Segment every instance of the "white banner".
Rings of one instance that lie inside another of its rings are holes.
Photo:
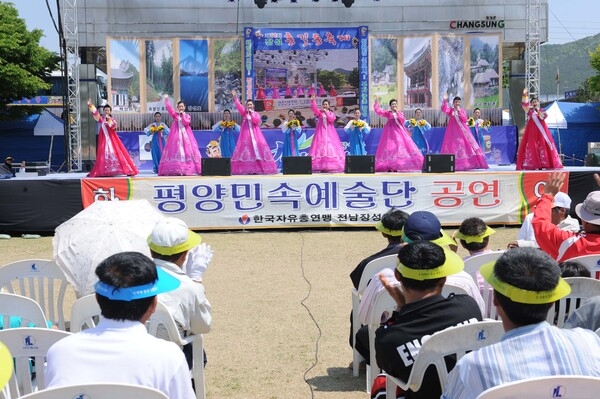
[[[395,207],[410,213],[420,210],[425,210],[435,213],[445,225],[459,225],[465,218],[477,216],[489,223],[518,223],[518,214],[521,204],[519,185],[519,173],[508,173],[471,172],[444,174],[335,174],[205,177],[136,178],[131,180],[131,199],[145,199],[151,202],[162,212],[185,220],[192,229],[290,228],[370,226],[379,221],[382,214]]]

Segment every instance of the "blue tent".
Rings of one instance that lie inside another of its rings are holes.
[[[583,165],[583,161],[588,153],[588,142],[600,142],[600,103],[584,103],[556,102],[559,110],[562,114],[567,123],[566,129],[549,127],[559,151],[565,156],[565,165]]]

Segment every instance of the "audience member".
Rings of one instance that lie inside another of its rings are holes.
[[[0,165],[0,176],[13,177],[15,176],[15,173],[12,167],[13,159],[10,155],[5,158],[4,164]]]
[[[577,309],[572,312],[564,325],[564,328],[576,328],[578,327],[594,331],[600,329],[600,296],[594,296],[589,298]]]
[[[140,385],[158,389],[171,398],[195,399],[185,358],[176,344],[149,335],[144,325],[156,308],[157,295],[179,288],[180,282],[170,274],[157,267],[151,259],[137,252],[125,252],[113,255],[101,262],[95,271],[100,281],[95,284],[96,296],[103,317],[97,327],[85,330],[62,339],[52,346],[48,352],[45,379],[47,388],[81,384],[106,383],[119,383]]]
[[[406,220],[410,216],[405,212],[394,207],[382,216],[381,221],[374,227],[381,233],[383,237],[387,239],[388,244],[386,248],[376,253],[371,255],[360,262],[350,274],[351,281],[355,289],[358,289],[361,277],[364,269],[369,262],[387,255],[395,255],[398,253],[402,240],[402,229]]]
[[[591,277],[591,273],[586,266],[579,262],[575,261],[564,261],[559,263],[559,267],[561,271],[561,277],[565,278],[568,277]]]
[[[506,252],[495,263],[489,263],[481,267],[480,272],[494,289],[494,304],[497,308],[506,332],[501,342],[471,352],[460,359],[451,373],[443,397],[448,399],[475,398],[485,390],[506,383],[531,378],[555,375],[579,375],[600,376],[600,338],[590,331],[581,329],[565,330],[550,325],[546,321],[548,311],[553,307],[554,302],[570,293],[570,287],[560,276],[560,270],[556,261],[543,252],[532,248],[517,248]]]
[[[454,238],[459,240],[461,246],[469,252],[469,256],[462,258],[465,260],[473,256],[474,256],[490,252],[492,251],[488,249],[489,245],[489,237],[496,232],[491,228],[481,219],[476,217],[464,219],[458,231],[454,236]]]
[[[386,280],[381,282],[397,302],[397,309],[388,321],[377,330],[375,339],[376,357],[378,365],[389,374],[407,380],[415,358],[422,343],[422,338],[451,326],[481,320],[481,312],[475,300],[467,295],[451,295],[447,298],[440,294],[448,276],[460,272],[463,267],[462,259],[453,252],[426,240],[419,240],[402,247],[399,252],[397,266],[394,272],[397,281]],[[426,372],[421,389],[417,392],[406,391],[406,398],[432,398],[441,396],[441,388],[435,371],[432,367]],[[357,335],[357,349],[365,359],[369,359],[368,332],[363,327]],[[398,280],[402,288],[397,285]]]
[[[557,192],[554,198],[552,209],[551,218],[552,223],[562,230],[578,233],[581,229],[580,222],[569,215],[572,200],[565,192]],[[509,243],[507,248],[524,247],[530,247],[539,248],[534,234],[532,223],[534,213],[532,212],[526,216],[519,231],[517,240]]]
[[[406,220],[402,233],[403,242],[410,243],[419,240],[424,240],[432,242],[441,246],[447,246],[456,253],[457,247],[456,242],[442,230],[441,223],[437,217],[433,213],[426,211],[418,211],[411,214],[412,215]]]
[[[189,250],[201,244],[202,239],[199,235],[188,229],[187,225],[182,220],[175,218],[165,218],[157,223],[148,239],[148,244],[155,262],[158,267],[168,272],[180,281],[180,286],[175,290],[160,295],[159,299],[169,311],[179,328],[181,336],[209,333],[212,319],[211,312],[211,306],[206,297],[204,287],[201,282],[195,282],[186,274],[183,268]],[[192,347],[188,343],[183,349],[190,367],[192,369]]]
[[[600,253],[600,191],[594,191],[588,194],[584,202],[576,206],[575,211],[582,221],[584,233],[578,233],[562,230],[552,223],[552,206],[556,195],[564,183],[567,174],[560,172],[551,172],[548,177],[546,184],[543,188],[543,193],[537,204],[532,223],[538,245],[544,251],[558,261],[563,261],[574,257]],[[600,182],[600,176],[595,175],[596,182]]]

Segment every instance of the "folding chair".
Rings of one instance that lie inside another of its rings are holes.
[[[396,308],[397,305],[395,301],[386,289],[383,289],[377,294],[368,323],[368,330],[369,352],[370,356],[369,363],[366,370],[366,391],[370,394],[375,377],[381,373],[381,370],[378,365],[376,360],[375,339],[375,333],[382,323],[382,319],[387,319]]]
[[[46,318],[56,324],[59,329],[66,330],[66,326],[63,307],[65,296],[67,289],[70,285],[61,269],[54,261],[42,259],[30,259],[13,262],[1,267],[0,268],[0,288],[5,290],[9,293],[16,294],[30,298],[37,302],[42,309]]]
[[[587,376],[574,376],[552,375],[554,376],[541,377],[528,379],[507,383],[489,389],[479,395],[476,399],[509,399],[526,396],[529,399],[543,399],[552,398],[571,397],[579,399],[596,399],[600,388],[600,378]]]
[[[450,294],[461,295],[468,295],[468,292],[463,287],[447,282],[443,285],[442,294],[444,297],[448,297]]]
[[[77,385],[46,389],[23,396],[18,399],[68,399],[91,398],[131,399],[168,399],[167,395],[160,391],[149,387],[125,384],[107,384]]]
[[[405,391],[418,391],[421,387],[425,372],[430,365],[435,365],[440,383],[443,391],[448,379],[449,370],[447,368],[444,358],[450,355],[456,355],[457,361],[468,352],[500,341],[504,333],[502,322],[494,320],[489,320],[449,328],[435,333],[427,341],[423,342],[412,368],[408,380],[403,381],[388,374],[386,378],[386,389],[388,398],[393,398],[396,392],[396,385]]]
[[[483,265],[490,262],[495,261],[505,252],[503,251],[495,251],[473,256],[464,261],[464,271],[471,275],[476,284],[483,280],[478,277],[479,268]],[[482,316],[486,318],[498,320],[499,318],[496,308],[493,304],[493,289],[485,280],[482,287],[480,284],[480,288],[484,303],[486,312]]]
[[[2,321],[3,329],[9,329],[11,324],[10,321],[12,315],[21,318],[19,327],[26,327],[32,325],[41,328],[47,328],[47,322],[43,312],[38,303],[31,299],[23,296],[6,293],[0,293],[0,317]]]
[[[45,386],[44,375],[45,372],[44,367],[46,355],[50,347],[61,339],[71,334],[68,332],[54,329],[26,327],[24,328],[17,328],[0,330],[0,341],[4,343],[15,359],[15,367],[13,375],[7,385],[8,398],[17,398],[25,394],[31,393]],[[30,358],[33,358],[36,366],[34,370],[31,366]]]
[[[359,365],[362,358],[355,348],[356,333],[357,333],[360,327],[358,311],[360,300],[368,283],[377,273],[386,268],[395,268],[397,255],[388,255],[374,260],[370,262],[365,266],[359,284],[358,289],[352,288],[352,310],[353,330],[352,334],[353,352],[353,376],[358,377],[359,375]]]
[[[155,311],[147,322],[146,325],[149,333],[156,337],[163,338],[162,331],[166,331],[169,341],[176,343],[182,348],[188,343],[192,343],[193,355],[193,366],[191,371],[191,375],[194,380],[197,399],[205,399],[204,359],[203,352],[203,335],[200,334],[181,337],[178,329],[176,323],[166,307],[159,301]]]
[[[88,328],[92,328],[96,326],[98,321],[101,316],[101,311],[96,299],[95,293],[77,299],[73,304],[71,311],[70,332],[75,333]]]
[[[569,314],[583,304],[585,300],[591,297],[600,295],[600,281],[593,278],[585,277],[568,277],[564,280],[571,286],[571,293],[565,297],[556,302],[554,309],[549,309],[547,322],[556,326],[562,328]]]

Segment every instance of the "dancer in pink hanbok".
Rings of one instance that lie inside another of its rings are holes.
[[[377,97],[374,104],[374,110],[376,114],[387,118],[387,122],[384,127],[381,136],[377,149],[375,159],[375,172],[417,171],[422,169],[424,157],[404,126],[405,120],[405,116],[397,107],[397,100],[393,99],[389,102],[389,110],[385,110],[380,107]]]
[[[166,109],[173,119],[173,123],[170,130],[158,169],[158,176],[182,176],[201,175],[201,155],[190,125],[191,121],[191,116],[185,112],[185,105],[181,100],[177,104],[177,112],[171,105],[168,94],[164,95]]]
[[[461,98],[456,96],[453,100],[453,107],[448,106],[448,95],[444,94],[441,110],[449,116],[445,133],[440,152],[443,154],[455,154],[455,171],[462,171],[476,169],[487,169],[489,168],[482,150],[472,134],[467,124],[468,119],[465,110],[461,108]]]
[[[110,177],[120,175],[125,175],[132,176],[138,174],[138,170],[130,156],[116,133],[116,120],[111,116],[112,109],[110,105],[103,106],[103,116],[97,110],[89,98],[87,104],[95,120],[100,123],[100,129],[98,135],[96,159],[94,166],[88,175],[90,177]]]
[[[560,158],[553,139],[544,120],[548,116],[543,108],[539,108],[539,100],[534,97],[529,98],[527,89],[525,88],[522,95],[522,106],[528,117],[528,119],[520,145],[518,150],[516,168],[518,170],[549,169],[556,169],[563,168]]]
[[[328,100],[323,100],[322,104],[323,110],[319,110],[314,96],[311,96],[311,108],[317,119],[317,123],[315,131],[313,135],[309,153],[312,158],[312,172],[322,172],[339,173],[344,171],[345,163],[345,152],[334,124],[336,117],[335,113],[330,110],[330,105]]]
[[[273,84],[272,87],[272,94],[271,98],[274,99],[280,99],[281,97],[279,91],[279,87],[277,84]]]
[[[273,174],[277,173],[277,167],[270,148],[266,141],[260,128],[261,122],[261,117],[259,113],[254,111],[254,104],[252,100],[247,100],[245,108],[240,102],[237,96],[237,92],[232,90],[232,94],[236,108],[241,115],[243,121],[241,127],[240,134],[235,149],[231,158],[231,166],[232,174],[237,175],[262,174]]]

